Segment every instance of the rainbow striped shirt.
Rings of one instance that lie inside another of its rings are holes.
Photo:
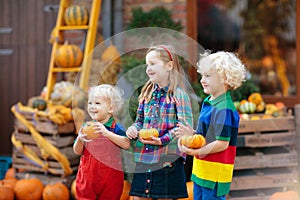
[[[215,99],[210,101],[208,96],[203,102],[200,116],[199,117],[196,133],[201,134],[205,137],[208,144],[216,140],[222,140],[229,141],[229,147],[224,151],[203,156],[194,156],[192,175],[191,179],[197,184],[203,187],[214,189],[217,183],[217,196],[221,196],[229,193],[233,174],[235,155],[236,157],[236,145],[239,123],[239,115],[231,99],[230,92],[226,92]]]

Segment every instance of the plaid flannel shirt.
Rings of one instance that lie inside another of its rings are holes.
[[[179,151],[177,147],[177,140],[173,132],[177,127],[177,123],[182,123],[189,126],[193,127],[193,122],[191,105],[189,97],[181,88],[177,88],[174,93],[171,97],[169,103],[167,103],[166,98],[168,87],[162,88],[155,84],[151,99],[147,104],[144,99],[144,101],[140,102],[138,107],[136,120],[134,125],[136,126],[137,130],[144,129],[154,128],[158,129],[159,133],[159,137],[163,145],[154,145],[144,144],[138,140],[136,141],[134,150],[135,160],[136,162],[151,163],[155,163],[159,162],[161,156],[165,154],[175,154],[182,155]]]

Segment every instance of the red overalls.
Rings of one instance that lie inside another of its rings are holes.
[[[106,137],[100,136],[99,138],[95,139],[91,142],[85,143],[85,147],[83,153],[81,157],[77,175],[76,180],[76,195],[79,200],[119,200],[123,190],[124,174],[122,167],[121,152],[120,148],[108,139]],[[112,128],[116,127],[114,122]]]

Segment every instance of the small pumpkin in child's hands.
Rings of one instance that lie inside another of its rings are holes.
[[[149,128],[151,129],[141,129],[139,132],[139,137],[145,140],[151,140],[151,136],[156,137],[160,136],[159,135],[159,134],[158,130],[154,128]]]
[[[94,139],[99,137],[101,135],[98,133],[94,133],[97,131],[93,128],[95,128],[95,122],[91,121],[87,121],[89,122],[85,122],[87,123],[83,126],[82,131],[83,134],[87,134],[86,139],[89,140]]]
[[[185,146],[189,148],[196,149],[200,148],[206,144],[206,140],[205,139],[202,135],[196,134],[194,135],[183,135],[180,140],[180,144]]]

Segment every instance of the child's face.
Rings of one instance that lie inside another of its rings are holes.
[[[89,97],[88,101],[88,105],[87,109],[90,116],[93,120],[96,120],[102,123],[103,123],[107,122],[112,115],[112,108],[109,100],[108,99],[101,96],[90,94]]]
[[[150,51],[146,56],[146,61],[147,67],[146,72],[151,82],[156,83],[160,86],[163,87],[168,85],[169,83],[169,73],[171,69],[171,68],[165,65],[163,61],[159,58],[156,51]]]
[[[201,73],[202,77],[200,81],[201,85],[202,84],[204,91],[206,94],[210,94],[212,98],[210,99],[213,99],[219,96],[225,92],[226,92],[225,84],[222,82],[222,78],[219,75],[216,70],[211,69],[211,70],[204,72]]]

